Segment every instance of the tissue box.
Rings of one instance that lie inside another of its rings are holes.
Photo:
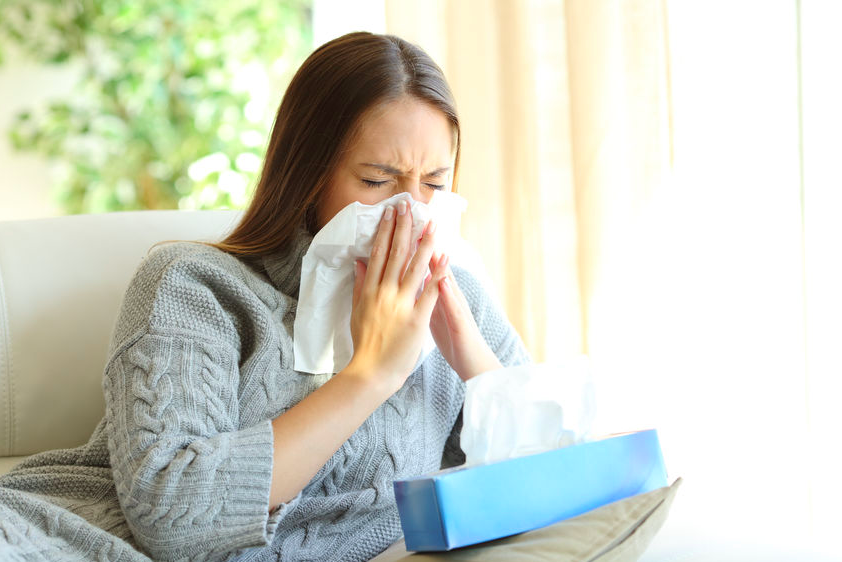
[[[614,501],[666,486],[666,473],[656,430],[647,430],[612,436],[598,440],[504,461],[468,467],[457,467],[418,477],[394,481],[394,488],[407,550],[418,551],[448,550],[527,531],[578,515]]]

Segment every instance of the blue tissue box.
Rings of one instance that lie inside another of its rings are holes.
[[[666,486],[666,473],[656,430],[647,430],[619,435],[523,457],[488,464],[454,468],[394,482],[394,488],[407,550],[416,551],[448,550],[535,529],[581,514],[611,502]]]

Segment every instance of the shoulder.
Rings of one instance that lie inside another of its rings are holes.
[[[142,280],[147,278],[158,279],[167,274],[175,274],[189,270],[233,270],[237,268],[238,259],[212,246],[197,242],[173,242],[158,245],[152,248],[149,253],[140,264],[137,270],[133,281]]]
[[[138,267],[126,291],[117,324],[113,343],[115,347],[139,332],[166,330],[206,334],[212,337],[229,339],[234,337],[239,322],[233,316],[248,314],[261,304],[258,286],[265,283],[253,269],[237,258],[210,245],[190,242],[179,242],[159,245],[152,249]]]
[[[201,243],[183,242],[160,245],[154,248],[140,264],[128,288],[127,296],[131,294],[155,301],[167,300],[174,305],[185,304],[202,292],[229,293],[243,292],[251,279],[256,274],[237,258],[214,247]]]

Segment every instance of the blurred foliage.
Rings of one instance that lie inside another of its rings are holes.
[[[37,62],[74,65],[80,69],[80,80],[72,96],[18,113],[9,133],[14,147],[43,154],[58,165],[60,203],[69,214],[138,209],[243,207],[255,184],[275,110],[289,77],[311,49],[310,0],[0,0],[0,44],[12,45]]]

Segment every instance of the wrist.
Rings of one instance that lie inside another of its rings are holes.
[[[340,371],[337,375],[355,383],[363,391],[367,393],[381,398],[381,402],[396,392],[400,385],[395,382],[396,377],[389,373],[385,372],[373,365],[361,360],[354,356],[346,367]]]
[[[457,373],[464,382],[476,376],[486,372],[504,368],[496,356],[485,344],[483,353],[468,365],[462,371]]]

